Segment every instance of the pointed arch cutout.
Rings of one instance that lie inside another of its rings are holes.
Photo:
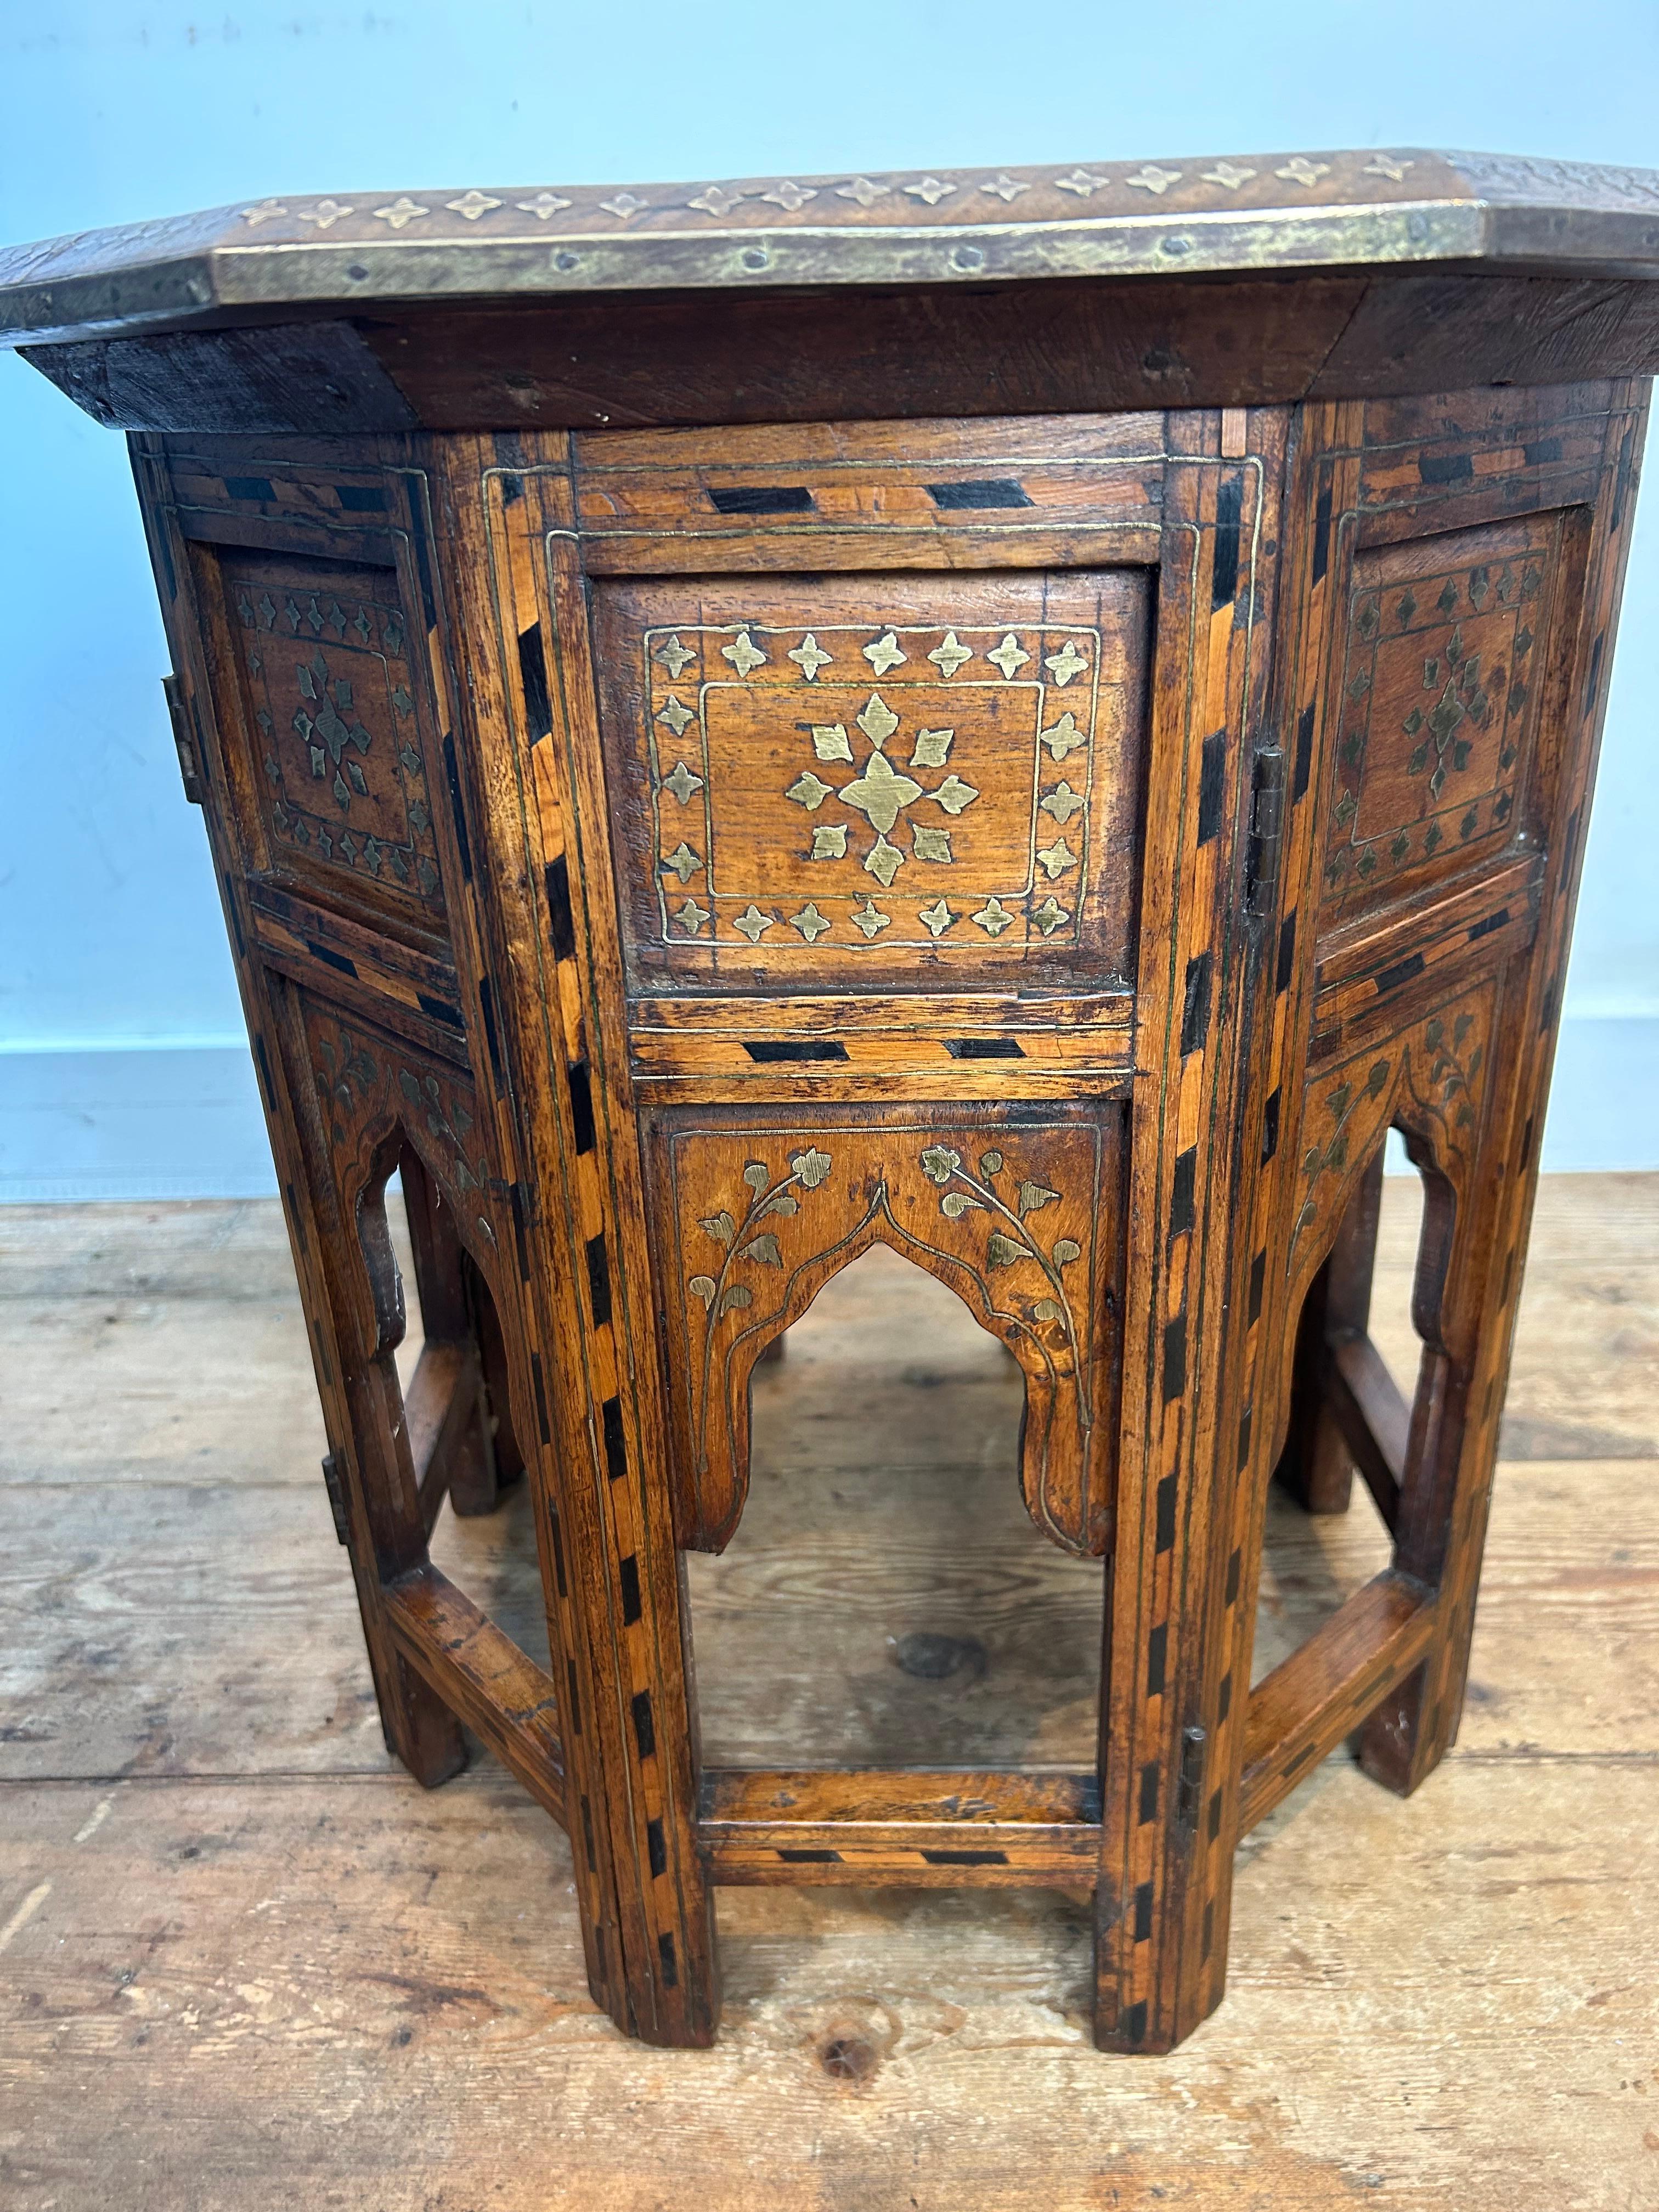
[[[761,1352],[805,1312],[826,1281],[880,1242],[951,1289],[981,1327],[1008,1346],[1027,1379],[1019,1475],[1026,1504],[1038,1527],[1066,1551],[1099,1555],[1109,1544],[1116,1437],[1117,1328],[1121,1309],[1122,1109],[963,1115],[946,1123],[890,1109],[848,1123],[823,1115],[733,1119],[724,1127],[653,1126],[647,1152],[671,1196],[671,1236],[659,1284],[668,1326],[675,1501],[681,1543],[719,1552],[738,1526],[749,1481],[749,1377]]]
[[[1298,1319],[1390,1127],[1398,1130],[1425,1184],[1425,1215],[1413,1290],[1413,1320],[1426,1351],[1419,1401],[1432,1383],[1431,1365],[1467,1364],[1473,1348],[1456,1339],[1455,1273],[1467,1261],[1457,1227],[1474,1212],[1474,1172],[1489,1091],[1488,1054],[1497,988],[1490,979],[1402,1029],[1397,1035],[1322,1069],[1305,1085],[1297,1132],[1301,1203],[1293,1222],[1281,1298],[1278,1364],[1273,1376],[1270,1468],[1283,1453],[1291,1416],[1291,1379],[1300,1334]]]
[[[507,1349],[513,1334],[500,1326],[501,1304],[513,1293],[503,1257],[514,1249],[514,1226],[506,1182],[491,1170],[486,1133],[467,1073],[403,1040],[301,994],[301,1021],[339,1211],[363,1263],[337,1285],[340,1317],[350,1316],[357,1339],[354,1353],[390,1407],[398,1403],[394,1354],[407,1328],[404,1290],[386,1219],[386,1188],[394,1171],[404,1174],[432,1381],[411,1382],[407,1412],[420,1441],[422,1400],[428,1392],[478,1401],[482,1439],[451,1458],[450,1486],[457,1511],[487,1510],[495,1503],[497,1480],[523,1467],[518,1440],[533,1433],[530,1385]],[[422,1485],[428,1527],[443,1486]]]

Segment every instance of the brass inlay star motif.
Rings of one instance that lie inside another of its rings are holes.
[[[1069,176],[1054,179],[1055,186],[1084,198],[1091,198],[1094,191],[1107,185],[1110,180],[1107,174],[1090,173],[1079,166]]]
[[[1274,171],[1275,177],[1310,188],[1330,171],[1330,164],[1311,162],[1304,156],[1298,155],[1283,167]]]
[[[791,649],[786,657],[800,667],[806,681],[816,681],[821,669],[831,664],[832,656],[820,648],[813,634],[808,631],[799,647]]]
[[[815,904],[809,902],[802,912],[790,917],[790,926],[795,928],[809,945],[815,943],[817,938],[830,929],[832,923],[819,912]]]
[[[682,736],[685,728],[696,717],[670,692],[656,719],[666,724],[677,738]]]
[[[939,668],[947,679],[954,676],[961,667],[975,656],[971,650],[961,645],[954,630],[948,630],[943,642],[926,657]]]
[[[710,917],[708,911],[700,907],[694,898],[688,897],[675,913],[674,918],[690,935],[696,936]]]
[[[752,901],[744,914],[734,918],[733,926],[753,943],[757,943],[762,934],[776,922],[776,915],[762,914]]]
[[[544,188],[533,198],[515,204],[519,211],[532,213],[541,222],[545,222],[554,214],[567,209],[573,204],[571,201]]]
[[[862,776],[843,787],[839,794],[843,803],[866,813],[874,827],[884,834],[893,829],[900,813],[908,804],[924,795],[923,787],[908,776],[896,772],[879,750],[873,753]]]
[[[893,630],[890,628],[880,639],[863,649],[863,657],[869,660],[878,678],[884,675],[892,668],[903,663],[908,657],[898,645]]]
[[[933,906],[921,909],[918,917],[934,939],[938,939],[958,917],[948,908],[942,896]]]
[[[701,194],[689,200],[688,204],[690,208],[715,218],[723,218],[743,200],[745,195],[719,185],[712,185]]]
[[[1031,656],[1022,649],[1014,633],[1009,630],[1000,646],[988,653],[987,658],[1001,670],[1005,681],[1012,681],[1018,669],[1029,662]]]
[[[1077,651],[1074,641],[1068,637],[1060,653],[1047,657],[1044,664],[1050,672],[1056,684],[1062,688],[1088,665],[1086,659]]]
[[[878,185],[861,175],[836,188],[836,196],[854,200],[866,210],[877,200],[886,196],[891,190],[891,185]]]
[[[1258,173],[1254,168],[1239,166],[1224,159],[1202,173],[1202,181],[1215,184],[1233,191]]]
[[[400,230],[413,220],[427,216],[430,210],[415,203],[405,196],[391,204],[374,211],[376,219],[386,222],[395,230]]]
[[[683,840],[676,851],[662,859],[661,866],[665,871],[676,873],[683,884],[688,881],[690,875],[702,866],[701,856]]]
[[[1073,790],[1068,781],[1063,780],[1040,801],[1042,808],[1063,827],[1085,805],[1086,802],[1084,797]]]
[[[842,804],[863,814],[878,834],[876,843],[863,857],[863,867],[888,888],[908,855],[888,838],[903,813],[917,801],[931,798],[951,817],[958,816],[981,795],[976,788],[952,771],[933,792],[892,764],[882,749],[900,726],[900,718],[873,692],[854,721],[872,748],[862,772],[836,791],[812,770],[805,770],[783,794],[809,812],[816,812],[828,798],[837,797]],[[910,854],[917,860],[945,865],[954,862],[950,830],[940,824],[910,823]],[[918,731],[911,752],[911,767],[938,768],[946,763],[954,729]],[[854,762],[846,726],[809,726],[817,760]],[[810,859],[835,860],[848,857],[846,825],[818,824],[813,829]]]
[[[756,669],[766,662],[767,655],[756,647],[747,630],[742,630],[732,645],[721,648],[721,656],[729,661],[741,677],[746,678]]]
[[[1041,732],[1041,742],[1048,745],[1054,759],[1058,762],[1065,758],[1070,751],[1086,744],[1086,738],[1077,728],[1073,714],[1068,709],[1054,726]]]
[[[851,920],[868,940],[873,940],[879,932],[890,926],[891,918],[874,907],[872,901],[866,896],[863,907],[853,909]]]
[[[999,898],[993,896],[985,906],[969,918],[994,939],[1017,921],[1017,915],[1004,907]]]
[[[982,182],[979,188],[984,193],[995,196],[1006,204],[1030,188],[1028,183],[1010,179],[1006,173],[1000,173],[995,179]]]
[[[1139,173],[1125,179],[1127,185],[1146,190],[1159,197],[1173,184],[1179,181],[1182,173],[1165,170],[1155,163],[1146,164]]]
[[[672,678],[678,680],[685,667],[696,660],[696,653],[685,647],[677,634],[672,634],[653,656],[658,662],[667,668]]]
[[[473,188],[459,198],[446,204],[447,210],[459,214],[470,222],[475,222],[486,212],[501,207],[503,204],[501,200],[488,196]]]

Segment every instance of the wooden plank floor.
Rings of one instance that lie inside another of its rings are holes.
[[[673,2055],[624,2042],[586,1997],[564,1839],[489,1760],[429,1796],[389,1765],[373,1711],[349,1580],[316,1472],[322,1439],[279,1216],[266,1204],[0,1212],[0,2202],[8,2212],[496,2211],[698,2207],[700,2212],[1070,2212],[1070,2208],[1422,2206],[1460,2212],[1565,2212],[1659,2203],[1659,1177],[1547,1180],[1535,1232],[1462,1736],[1439,1774],[1401,1803],[1334,1758],[1249,1839],[1239,1871],[1228,2000],[1171,2058],[1105,2058],[1087,2039],[1085,1902],[1054,1893],[728,1891],[720,1897],[727,1995],[718,2048]],[[904,1265],[878,1253],[834,1284],[757,1384],[755,1495],[732,1551],[691,1572],[705,1738],[720,1759],[1085,1757],[1101,1577],[1035,1536],[1009,1475],[1019,1383],[1004,1354]],[[1376,1521],[1359,1504],[1340,1523],[1275,1506],[1257,1666],[1290,1649],[1382,1556]],[[533,1652],[540,1633],[521,1510],[483,1523],[440,1522],[437,1555]],[[1403,1364],[1413,1186],[1391,1182],[1379,1272],[1379,1338]]]

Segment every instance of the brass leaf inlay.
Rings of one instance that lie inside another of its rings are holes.
[[[878,693],[872,693],[869,702],[855,720],[872,744],[879,750],[899,726],[899,720]]]
[[[866,872],[877,877],[885,888],[890,888],[895,875],[903,862],[904,854],[882,835],[863,863]]]

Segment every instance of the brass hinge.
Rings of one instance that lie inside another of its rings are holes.
[[[198,755],[190,705],[182,681],[176,674],[167,674],[161,678],[186,801],[198,805],[203,804]]]
[[[1263,918],[1273,911],[1279,866],[1285,758],[1283,750],[1274,743],[1260,747],[1255,753],[1249,842],[1246,859],[1245,909],[1250,917]]]
[[[345,1498],[336,1455],[331,1452],[321,1460],[321,1468],[339,1543],[343,1547],[349,1540]]]
[[[1202,1726],[1190,1725],[1183,1729],[1179,1762],[1176,1815],[1179,1826],[1189,1832],[1196,1830],[1201,1801],[1207,1743],[1207,1732]]]

